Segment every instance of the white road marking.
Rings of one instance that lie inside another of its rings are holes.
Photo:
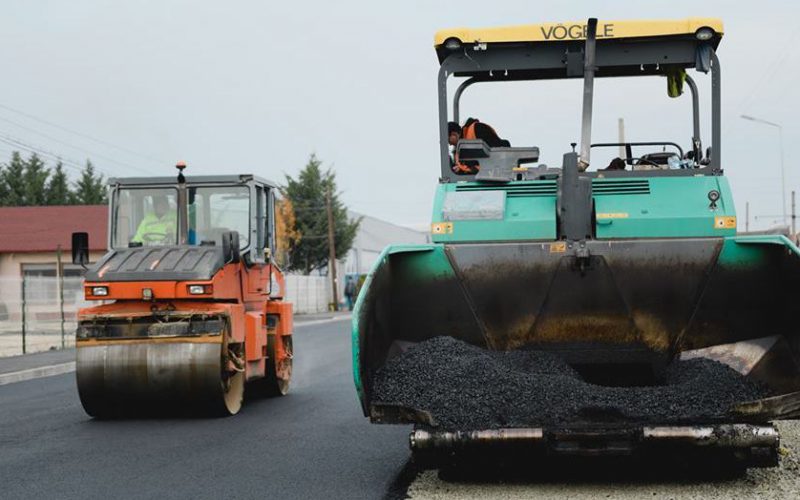
[[[70,362],[22,370],[10,373],[0,374],[0,386],[13,383],[40,378],[60,375],[74,371],[76,363],[74,361]]]
[[[345,320],[351,320],[352,316],[351,313],[347,315],[337,316],[324,319],[301,322],[295,321],[294,327],[296,328],[304,326],[309,326],[328,323]]]

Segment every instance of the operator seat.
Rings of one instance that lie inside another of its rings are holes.
[[[632,170],[669,169],[669,159],[678,155],[674,152],[657,152],[655,153],[649,153],[641,156],[635,163]]]

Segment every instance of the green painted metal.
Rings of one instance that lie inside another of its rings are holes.
[[[769,252],[772,248],[771,245],[761,244],[754,244],[751,242],[744,243],[736,237],[731,238],[726,238],[718,259],[718,265],[726,268],[749,269],[759,268],[769,261],[770,257]]]
[[[451,224],[452,230],[432,234],[433,245],[399,245],[386,247],[367,277],[362,290],[370,290],[378,271],[389,269],[389,260],[401,253],[401,258],[393,259],[392,278],[398,287],[424,287],[426,283],[455,277],[443,244],[475,242],[554,241],[557,236],[557,183],[554,179],[496,184],[473,182],[440,184],[435,195],[432,222],[441,223],[446,228]],[[800,252],[790,241],[780,236],[764,236],[757,238],[735,237],[735,228],[715,228],[715,218],[736,216],[728,180],[720,176],[698,176],[694,177],[593,178],[593,192],[596,214],[600,214],[595,226],[597,239],[726,237],[719,263],[727,266],[758,265],[766,259],[763,247],[753,243],[784,244],[795,252]],[[506,193],[502,219],[486,220],[446,220],[443,213],[445,199],[449,193],[469,192],[474,193],[497,191]],[[359,367],[362,316],[366,314],[364,302],[367,293],[361,293],[354,307],[352,331],[353,372],[355,385],[363,402],[364,388]],[[710,190],[720,191],[716,209],[711,209],[708,194]]]
[[[779,245],[785,247],[795,255],[800,256],[800,248],[791,240],[786,236],[781,234],[779,235],[741,235],[734,238],[735,242],[741,245]]]
[[[404,269],[402,276],[398,277],[409,281],[427,281],[444,277],[447,278],[453,276],[453,270],[445,254],[443,245],[437,244],[429,245],[400,245],[387,247],[389,251],[388,255],[404,254],[403,263],[409,269]]]
[[[721,176],[698,176],[694,177],[679,177],[597,178],[592,181],[596,216],[596,239],[687,237],[722,237],[736,235],[736,227],[718,227],[716,223],[720,217],[735,217],[735,209],[730,188],[726,178]],[[435,195],[432,223],[452,223],[452,231],[446,230],[432,235],[432,241],[443,243],[489,241],[551,241],[556,239],[556,209],[557,189],[556,180],[522,181],[497,184],[471,182],[440,184]],[[502,191],[506,193],[505,209],[502,220],[447,220],[443,212],[444,202],[447,195],[454,192],[487,192]],[[715,209],[711,209],[708,194],[712,189],[721,193]]]
[[[390,256],[397,254],[415,254],[412,259],[417,265],[410,267],[414,271],[412,277],[418,273],[424,276],[446,273],[452,274],[453,271],[446,259],[443,249],[440,245],[395,245],[386,247],[379,256],[365,280],[362,286],[362,290],[369,290],[375,275],[382,267],[387,266]],[[359,369],[359,361],[360,355],[359,346],[360,330],[359,326],[365,299],[367,293],[359,293],[353,308],[351,337],[352,349],[352,362],[354,381],[359,397],[363,402],[364,396],[364,391]]]
[[[506,191],[505,211],[503,220],[461,220],[453,221],[453,233],[432,234],[432,241],[441,243],[475,241],[542,240],[554,240],[556,236],[556,181],[522,181],[499,185],[476,183],[440,184],[435,195],[432,222],[451,222],[445,220],[442,213],[445,197],[452,192]],[[542,194],[525,194],[526,190],[540,190]]]
[[[745,269],[756,270],[763,269],[777,261],[777,254],[784,250],[793,256],[800,257],[800,248],[791,240],[784,235],[742,235],[726,238],[717,263],[723,267],[733,269]]]
[[[501,347],[537,335],[555,335],[562,323],[580,317],[570,309],[571,302],[589,304],[587,311],[609,323],[632,316],[636,332],[656,354],[680,344],[693,349],[747,339],[752,332],[780,332],[788,320],[780,314],[762,315],[789,300],[773,282],[780,277],[800,275],[800,247],[783,235],[736,235],[733,195],[724,176],[669,176],[592,178],[594,232],[589,245],[597,267],[578,283],[569,267],[549,268],[545,264],[573,258],[571,248],[548,245],[558,239],[558,185],[556,180],[516,181],[505,183],[465,182],[440,184],[435,195],[432,222],[432,244],[391,246],[386,248],[372,269],[355,304],[352,331],[353,378],[365,415],[370,415],[370,376],[398,344],[415,342],[432,335],[450,335],[479,346],[493,338]],[[647,294],[653,290],[638,289],[637,271],[659,281],[665,300]],[[541,296],[542,282],[550,283],[544,302]],[[712,205],[708,193],[718,191],[719,199]],[[627,308],[621,308],[611,299],[619,296]],[[604,296],[607,301],[591,301]]]
[[[625,182],[641,182],[641,194],[627,194],[624,189],[617,188],[615,194],[597,195],[597,191],[611,180],[595,180],[596,239],[687,237],[712,237],[731,236],[736,234],[736,227],[718,228],[715,224],[719,217],[735,217],[735,209],[730,188],[726,178],[719,176],[699,176],[695,177],[655,177]],[[716,209],[711,209],[708,193],[713,190],[721,194]],[[618,186],[625,184],[618,181],[613,185]],[[632,189],[631,193],[638,192]]]

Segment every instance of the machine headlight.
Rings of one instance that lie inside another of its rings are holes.
[[[198,295],[211,294],[213,290],[211,285],[188,285],[188,293],[191,295]]]
[[[109,291],[107,286],[93,286],[95,287],[91,287],[91,295],[96,296],[108,296]]]
[[[710,40],[714,34],[714,30],[708,27],[704,27],[697,30],[696,35],[697,40],[705,41]]]

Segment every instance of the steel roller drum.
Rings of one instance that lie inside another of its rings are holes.
[[[241,407],[244,379],[244,373],[238,373],[229,378],[224,372],[222,336],[215,337],[166,339],[78,341],[76,374],[80,399],[86,412],[93,417],[110,417],[175,414],[207,415],[212,414],[224,415],[237,413]]]

